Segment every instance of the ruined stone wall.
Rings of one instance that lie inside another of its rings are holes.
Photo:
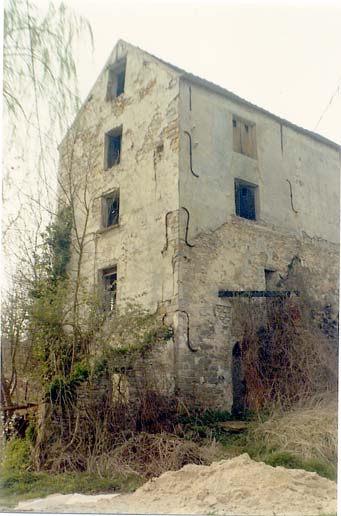
[[[165,226],[165,214],[170,211],[176,219],[178,206],[178,110],[179,84],[177,76],[150,56],[120,41],[114,50],[67,136],[60,147],[61,163],[62,196],[70,174],[70,165],[72,161],[72,181],[75,186],[73,200],[76,207],[76,222],[78,234],[82,234],[87,215],[85,204],[89,207],[81,269],[81,275],[89,286],[96,286],[100,281],[100,270],[117,264],[118,283],[117,292],[117,304],[122,307],[126,303],[137,303],[153,311],[166,300],[171,304],[177,296],[177,283],[174,278],[171,254],[161,253],[166,243]],[[124,93],[111,101],[105,101],[108,81],[108,66],[126,57],[126,72]],[[122,143],[120,163],[107,170],[104,166],[105,133],[122,125]],[[101,228],[102,196],[119,188],[120,204],[119,225],[106,228]],[[168,232],[169,248],[177,238],[176,220]],[[78,254],[74,250],[69,271],[76,277]]]
[[[337,312],[339,262],[337,245],[304,237],[300,239],[289,234],[260,224],[256,227],[252,222],[236,217],[234,221],[225,224],[215,231],[204,233],[192,240],[193,248],[184,247],[185,259],[181,262],[180,276],[181,308],[188,313],[190,342],[192,350],[185,346],[181,347],[181,377],[177,387],[195,403],[199,403],[207,407],[213,406],[230,410],[232,405],[232,349],[240,337],[236,332],[235,324],[237,300],[218,297],[218,290],[266,290],[265,269],[276,270],[284,278],[294,257],[299,257],[305,280],[305,289],[309,297],[320,307],[332,305]]]

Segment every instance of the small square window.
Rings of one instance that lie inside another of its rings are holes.
[[[105,228],[117,225],[119,224],[119,191],[117,190],[112,193],[103,197],[102,200],[102,227]]]
[[[278,290],[279,283],[280,277],[278,271],[271,270],[267,269],[264,269],[265,283],[265,287],[266,291],[269,291]]]
[[[105,268],[102,272],[103,298],[103,309],[108,312],[112,312],[116,304],[117,288],[117,266],[113,266],[113,267],[106,269]]]
[[[111,101],[117,97],[124,93],[125,84],[126,66],[126,61],[124,60],[117,63],[111,67],[108,71],[108,80],[106,98],[107,101]]]
[[[245,155],[252,158],[257,158],[256,147],[256,143],[255,124],[248,122],[241,121],[237,117],[233,117],[233,149],[234,151]]]
[[[235,203],[236,215],[250,220],[256,220],[256,192],[257,186],[237,180],[235,180]]]
[[[122,128],[115,129],[105,134],[105,169],[108,169],[120,163],[121,152],[122,134]]]

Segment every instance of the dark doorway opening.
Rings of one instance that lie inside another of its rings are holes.
[[[243,367],[241,347],[238,341],[234,346],[232,352],[232,378],[233,396],[232,415],[235,417],[239,417],[244,415],[246,410],[246,384],[244,376]]]

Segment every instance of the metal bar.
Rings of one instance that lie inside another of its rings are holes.
[[[193,171],[192,162],[192,139],[191,135],[188,131],[184,131],[184,133],[188,136],[189,140],[189,144],[190,150],[189,148],[190,160],[190,170],[193,175],[198,178],[200,176]]]
[[[293,195],[292,186],[291,182],[287,179],[286,180],[289,184],[290,189],[290,193],[291,205],[292,209],[296,214],[299,213],[298,210],[295,209],[293,203]]]
[[[231,298],[235,297],[254,298],[267,298],[271,297],[275,298],[282,297],[282,298],[287,297],[291,297],[294,293],[294,295],[299,296],[299,291],[250,291],[236,291],[218,290],[218,297],[226,297]]]
[[[186,212],[187,216],[187,220],[185,234],[185,242],[188,247],[194,247],[194,245],[189,243],[188,240],[188,232],[189,228],[190,214],[187,208],[186,207],[182,207],[182,209]]]

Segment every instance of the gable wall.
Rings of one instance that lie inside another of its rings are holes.
[[[68,157],[73,153],[72,181],[77,183],[76,207],[78,230],[82,229],[85,218],[83,201],[85,184],[87,184],[87,203],[91,206],[86,234],[86,242],[81,271],[85,282],[95,286],[98,282],[98,270],[117,263],[118,275],[117,303],[122,306],[127,302],[140,304],[153,311],[161,301],[173,299],[177,291],[173,279],[171,256],[163,256],[161,252],[165,244],[165,213],[178,209],[178,105],[179,83],[176,75],[142,52],[123,43],[118,43],[107,64],[127,56],[125,88],[124,94],[110,102],[105,101],[108,76],[106,69],[99,77],[68,136],[61,145],[60,152],[61,157],[60,174],[63,184],[67,184]],[[101,195],[118,188],[120,192],[120,211],[119,226],[101,231]],[[121,162],[108,170],[104,170],[104,133],[123,125]],[[75,275],[77,267],[77,256],[74,252],[69,270]],[[74,146],[68,143],[77,132],[77,142]],[[170,235],[169,240],[174,242],[176,234]],[[156,149],[163,144],[163,150]]]

